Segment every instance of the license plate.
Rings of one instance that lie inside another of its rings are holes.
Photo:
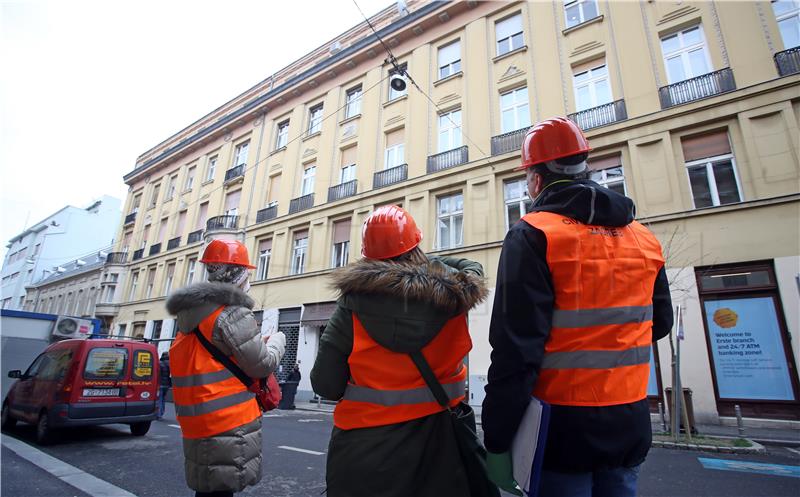
[[[119,396],[119,388],[97,388],[95,389],[83,389],[83,396],[88,397],[115,396]]]

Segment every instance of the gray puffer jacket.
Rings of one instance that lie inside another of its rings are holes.
[[[237,287],[229,284],[216,282],[208,283],[203,282],[191,285],[178,290],[169,297],[166,304],[168,312],[177,317],[177,328],[180,333],[189,333],[206,317],[222,305],[227,306],[217,318],[212,334],[212,343],[228,356],[233,355],[238,365],[251,377],[263,378],[276,369],[283,353],[282,348],[264,343],[251,310],[255,302]],[[260,481],[262,456],[261,422],[260,418],[229,431],[204,439],[183,439],[186,481],[190,488],[199,492],[230,491],[237,492]]]

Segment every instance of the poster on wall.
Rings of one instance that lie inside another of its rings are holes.
[[[710,340],[720,399],[783,400],[794,400],[791,379],[773,299],[769,297],[748,298],[705,301],[706,324]]]
[[[647,395],[652,397],[659,396],[658,387],[656,375],[655,357],[651,350],[650,359],[650,369],[648,382],[647,389]]]

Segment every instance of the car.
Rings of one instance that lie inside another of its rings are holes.
[[[158,367],[156,347],[152,344],[137,340],[115,339],[68,339],[51,344],[33,361],[24,373],[20,370],[8,371],[8,377],[16,379],[2,404],[2,429],[12,428],[18,421],[36,424],[36,442],[43,445],[52,441],[55,430],[68,427],[120,423],[129,424],[133,436],[143,436],[148,432],[152,420],[157,418]]]

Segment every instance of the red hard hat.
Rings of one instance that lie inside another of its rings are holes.
[[[372,259],[389,259],[406,253],[418,246],[422,239],[422,234],[411,215],[403,209],[394,205],[379,207],[365,221],[362,230],[362,256]]]
[[[234,240],[228,240],[216,239],[211,241],[205,249],[202,258],[200,262],[206,264],[229,264],[243,266],[255,270],[255,266],[250,265],[248,252],[245,246],[241,242]]]
[[[526,134],[521,151],[521,165],[515,170],[521,170],[550,161],[591,151],[587,140],[582,131],[575,123],[566,118],[556,117],[539,122],[529,129]]]

